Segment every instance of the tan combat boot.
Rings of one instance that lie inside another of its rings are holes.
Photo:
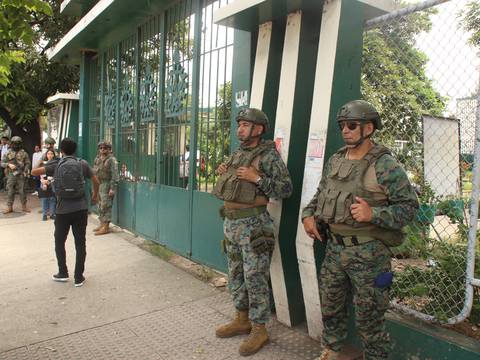
[[[104,223],[100,223],[97,227],[93,229],[93,232],[97,232],[98,231],[102,228],[103,224]]]
[[[239,354],[243,356],[248,356],[256,353],[269,341],[269,337],[266,329],[264,324],[260,324],[254,323],[252,329],[248,338],[244,340],[240,346],[239,350]]]
[[[26,204],[22,204],[22,211],[28,213],[32,212],[31,211],[27,206]]]
[[[13,206],[11,205],[9,206],[7,206],[7,208],[3,210],[3,214],[8,214],[13,212]]]
[[[106,223],[103,223],[99,230],[94,233],[94,235],[101,235],[108,234],[110,231],[109,226],[109,222],[104,222]]]
[[[248,317],[248,311],[237,311],[235,318],[229,323],[221,326],[216,329],[216,336],[220,338],[228,338],[233,336],[245,334],[249,334],[252,328],[251,324]]]

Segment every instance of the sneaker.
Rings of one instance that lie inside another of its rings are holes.
[[[42,216],[42,221],[47,221],[47,216],[45,215]]]
[[[55,220],[56,215],[55,217],[55,215],[52,215],[51,214],[50,219]]]
[[[83,276],[79,279],[75,279],[74,285],[75,287],[79,287],[83,286],[84,283],[86,279]]]
[[[67,282],[69,278],[68,274],[66,275],[58,273],[52,276],[52,280],[58,282]]]
[[[33,196],[37,196],[38,194],[38,192],[36,191],[31,194]]]

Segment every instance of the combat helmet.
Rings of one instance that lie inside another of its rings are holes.
[[[55,145],[56,143],[55,139],[49,136],[50,137],[47,137],[44,141],[45,144],[51,145]]]
[[[110,149],[112,149],[112,145],[109,141],[103,140],[102,140],[98,142],[97,147],[98,149],[100,146],[104,146]]]
[[[20,136],[13,136],[11,139],[11,143],[15,143],[18,144],[22,143],[23,140],[22,139]]]
[[[354,120],[366,122],[372,122],[376,130],[381,130],[383,126],[381,122],[380,115],[372,104],[366,101],[362,100],[353,100],[343,105],[339,110],[337,114],[337,121]]]
[[[269,123],[267,115],[261,110],[254,108],[246,108],[241,110],[237,113],[236,119],[237,123],[242,120],[243,121],[251,122],[251,123],[259,125],[263,125],[263,130],[262,134],[268,131]]]

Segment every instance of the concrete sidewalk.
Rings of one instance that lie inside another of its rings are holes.
[[[240,359],[238,348],[243,336],[227,339],[217,339],[214,334],[215,327],[229,320],[234,312],[228,293],[218,290],[165,261],[139,248],[127,233],[118,232],[99,237],[93,236],[92,229],[98,223],[90,216],[87,232],[87,256],[84,287],[74,288],[72,279],[66,283],[54,283],[50,277],[57,271],[53,239],[53,220],[41,221],[38,198],[29,196],[29,202],[32,212],[28,214],[18,212],[0,216],[0,359],[211,359]],[[292,330],[273,320],[269,325],[271,343],[249,359],[272,359],[279,360],[314,359],[320,352],[320,344],[308,337],[303,329]],[[70,235],[67,241],[67,263],[72,274],[74,265],[74,252],[73,239]],[[0,192],[0,207],[5,205],[5,192]],[[16,198],[15,210],[19,211],[20,206]]]

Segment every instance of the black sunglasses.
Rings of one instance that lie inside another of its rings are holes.
[[[343,130],[345,126],[351,131],[353,131],[358,128],[357,127],[361,125],[361,123],[357,121],[348,121],[342,120],[344,121],[339,121],[338,123],[340,130]]]

